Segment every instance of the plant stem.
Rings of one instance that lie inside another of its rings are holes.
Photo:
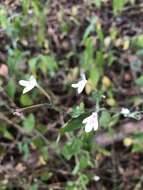
[[[51,97],[50,96],[41,86],[37,84],[37,87],[44,96],[50,101],[51,101]]]

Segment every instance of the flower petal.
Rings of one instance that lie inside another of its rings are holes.
[[[78,88],[79,86],[79,84],[78,83],[70,85],[74,88]]]
[[[79,84],[79,86],[77,92],[78,90],[78,94],[79,94],[83,91],[86,84],[86,81],[82,80],[84,81],[80,81]]]
[[[23,94],[24,94],[30,91],[35,87],[28,85],[23,89]]]
[[[87,124],[85,123],[90,122],[91,118],[91,116],[87,117],[82,121],[83,124]]]
[[[81,79],[86,81],[86,77],[84,73],[81,74]]]
[[[85,132],[87,132],[87,133],[91,131],[92,131],[93,126],[92,125],[89,121],[85,126]]]
[[[35,76],[31,76],[29,81],[31,85],[36,86],[37,84],[37,82],[35,78],[33,77]]]
[[[29,83],[29,81],[24,80],[20,80],[19,83],[21,86],[27,86]]]
[[[99,129],[98,128],[99,123],[98,125],[98,119],[96,119],[98,118],[94,119],[94,123],[93,128],[95,130]]]

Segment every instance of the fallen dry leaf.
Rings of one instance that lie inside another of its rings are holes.
[[[6,78],[8,75],[8,67],[4,64],[3,63],[0,67],[0,76],[2,76]]]
[[[26,169],[24,165],[22,163],[18,163],[15,168],[17,172],[21,173],[22,172]]]

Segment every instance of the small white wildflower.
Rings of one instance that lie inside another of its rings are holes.
[[[85,124],[85,132],[89,132],[93,130],[97,130],[98,128],[98,116],[97,112],[93,112],[91,115],[83,120],[82,123]]]
[[[127,108],[122,108],[120,113],[124,115],[124,117],[126,117],[130,115],[130,110]]]
[[[20,80],[19,83],[21,86],[24,86],[23,93],[24,94],[28,92],[33,89],[33,88],[37,86],[37,82],[35,78],[33,77],[35,76],[31,76],[29,80]]]
[[[81,77],[81,79],[78,83],[70,85],[74,88],[78,88],[77,89],[78,94],[79,94],[83,91],[85,86],[87,82],[85,75],[86,74],[82,74]]]
[[[94,182],[95,181],[99,181],[100,179],[100,177],[96,175],[93,177]]]

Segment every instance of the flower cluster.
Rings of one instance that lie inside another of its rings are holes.
[[[85,132],[87,132],[87,133],[92,131],[93,130],[97,130],[99,125],[98,122],[98,114],[97,112],[93,112],[93,113],[82,121],[83,124],[85,124]],[[75,84],[72,84],[72,87],[77,89],[77,93],[79,94],[82,93],[82,92],[84,89],[87,83],[87,80],[85,75],[84,72],[81,76],[81,80]]]
[[[98,129],[99,125],[98,120],[98,112],[94,111],[95,112],[92,112],[90,116],[86,117],[82,122],[85,126],[85,132],[87,132],[87,133],[92,131],[93,129],[94,131]],[[24,87],[23,91],[23,95],[24,94],[30,91],[34,88],[37,87],[39,88],[39,86],[34,76],[32,76],[28,79],[30,80],[21,80],[20,79],[19,84]],[[82,93],[87,83],[87,81],[86,77],[84,73],[81,74],[81,79],[76,83],[71,85],[72,87],[77,89],[77,93],[80,94]],[[120,114],[124,116],[125,117],[129,117],[131,114],[130,110],[127,108],[122,108],[120,112]]]
[[[98,128],[98,114],[97,112],[93,112],[91,115],[84,119],[82,123],[85,124],[85,132],[89,132],[93,130],[97,130]],[[24,94],[32,90],[33,88],[38,87],[38,84],[34,76],[31,76],[29,80],[21,80],[20,79],[19,84],[24,87],[23,91],[23,95]],[[81,76],[81,80],[78,82],[74,84],[72,84],[72,87],[77,89],[77,93],[79,94],[82,93],[86,85],[87,81],[85,74],[83,73]]]

